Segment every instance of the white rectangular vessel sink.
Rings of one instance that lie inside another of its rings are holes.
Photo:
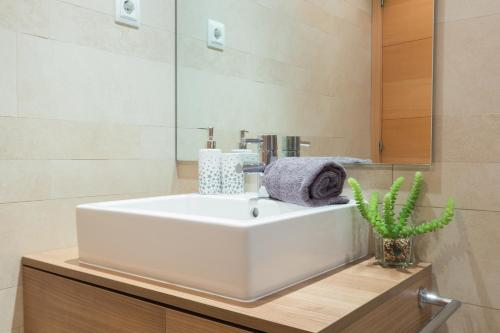
[[[239,196],[207,196],[195,194],[187,194],[80,205],[77,209],[77,225],[80,262],[166,282],[242,301],[252,301],[327,271],[368,254],[368,226],[361,218],[353,202],[343,205],[309,208],[267,199],[253,200],[249,195]]]

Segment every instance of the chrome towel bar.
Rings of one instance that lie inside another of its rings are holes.
[[[457,300],[442,297],[435,294],[431,293],[425,288],[420,288],[418,293],[419,303],[420,306],[423,307],[427,304],[435,305],[443,308],[419,331],[419,333],[432,333],[442,325],[461,305],[461,302]]]

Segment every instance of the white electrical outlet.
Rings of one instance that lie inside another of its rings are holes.
[[[115,0],[115,21],[122,24],[134,27],[140,27],[140,0]]]
[[[223,50],[225,45],[225,26],[223,23],[208,19],[208,24],[207,47],[219,50]]]

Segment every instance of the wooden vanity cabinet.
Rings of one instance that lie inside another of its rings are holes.
[[[418,332],[431,317],[431,307],[419,308],[417,295],[420,287],[431,289],[431,266],[425,263],[405,271],[400,270],[384,269],[374,264],[374,260],[366,260],[323,275],[251,303],[236,302],[198,292],[188,291],[182,288],[78,265],[76,248],[23,257],[23,284],[25,333],[228,333],[261,332],[279,333],[378,332]]]
[[[236,333],[252,332],[231,325],[165,307],[151,302],[126,295],[28,267],[23,268],[24,291],[25,333],[109,333],[113,332],[130,333]]]

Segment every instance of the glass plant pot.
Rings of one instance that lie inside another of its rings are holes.
[[[414,243],[413,238],[404,238],[392,239],[376,236],[375,249],[375,254],[376,258],[381,265],[385,267],[407,267],[413,264],[414,247]]]

